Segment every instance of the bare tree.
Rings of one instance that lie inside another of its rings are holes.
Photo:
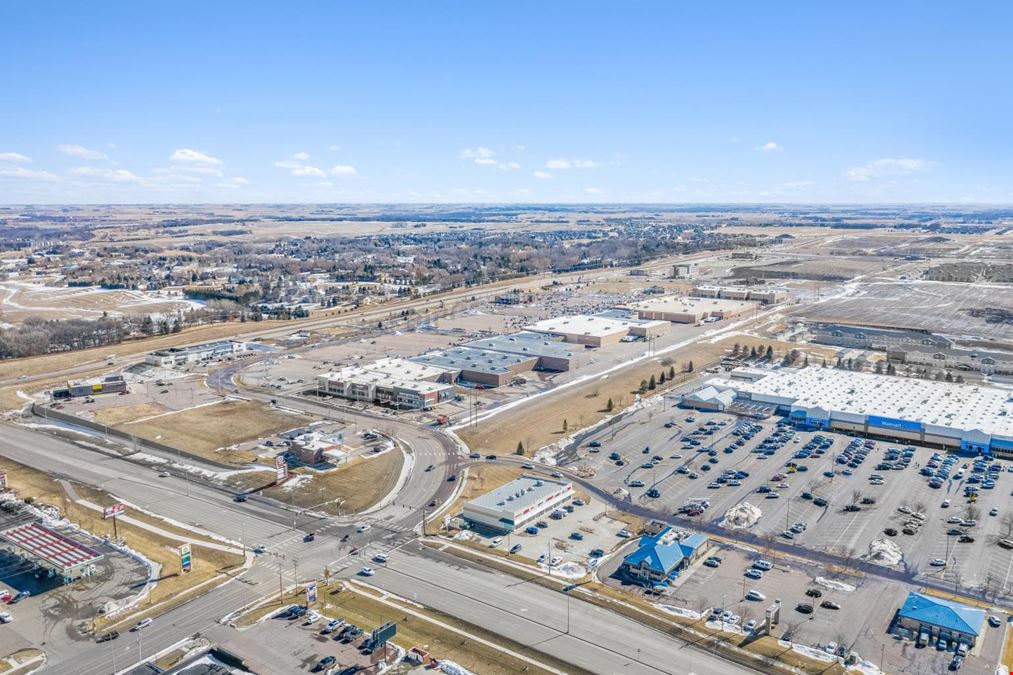
[[[928,506],[922,501],[917,501],[914,506],[914,511],[920,513],[924,513]]]
[[[1007,537],[1013,536],[1013,512],[1004,512],[1001,522],[1002,526],[1004,529]]]
[[[851,492],[851,504],[855,505],[862,499],[862,494],[860,490],[856,489]]]
[[[975,505],[971,504],[966,507],[964,511],[965,519],[977,520],[977,519],[981,514],[980,509]]]

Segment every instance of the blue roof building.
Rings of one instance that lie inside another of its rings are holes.
[[[900,626],[915,633],[927,632],[931,637],[963,641],[973,645],[980,634],[986,617],[986,611],[957,602],[931,596],[916,592],[911,592],[898,612],[897,621]]]
[[[708,547],[710,541],[705,535],[691,534],[679,540],[669,527],[656,534],[642,537],[636,550],[625,557],[620,569],[626,576],[646,584],[657,584],[674,577],[700,557]]]

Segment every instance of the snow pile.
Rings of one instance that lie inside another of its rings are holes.
[[[856,672],[862,675],[884,675],[879,666],[867,660],[863,660],[849,667],[849,672]]]
[[[831,580],[824,577],[816,577],[814,580],[816,584],[832,590],[836,590],[846,592],[852,592],[856,590],[855,586],[836,580]]]
[[[762,514],[762,511],[748,502],[744,502],[734,506],[725,512],[723,519],[720,521],[719,526],[734,529],[748,529],[757,523]]]
[[[718,630],[724,632],[742,634],[745,632],[737,625],[717,620],[718,621],[710,620],[705,623],[705,627],[712,630]]]
[[[669,605],[660,604],[656,606],[664,612],[695,621],[701,619],[701,614],[695,611]]]
[[[544,563],[539,566],[548,571],[550,575],[557,576],[569,579],[581,579],[587,574],[587,570],[577,562],[567,561],[553,567],[550,567]]]
[[[836,656],[829,655],[825,651],[807,646],[793,643],[791,643],[791,649],[795,652],[800,654],[808,658],[824,662],[832,663],[837,661]],[[782,641],[779,640],[779,644],[783,644]]]
[[[446,660],[439,660],[441,671],[449,675],[475,675],[458,664],[452,661]]]
[[[462,531],[454,535],[453,539],[458,540],[464,541],[471,540],[473,537],[472,533],[468,531]]]
[[[898,545],[887,539],[879,538],[870,542],[868,552],[861,557],[866,560],[880,565],[891,566],[900,564],[903,558],[903,554]]]

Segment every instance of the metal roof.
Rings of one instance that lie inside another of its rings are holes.
[[[104,556],[100,553],[38,523],[34,522],[0,531],[0,538],[14,544],[31,555],[54,567],[64,571],[101,560]]]
[[[518,513],[543,501],[569,486],[569,482],[528,475],[523,476],[492,490],[468,502],[472,506],[494,510],[507,511]]]
[[[916,592],[910,592],[903,606],[899,611],[900,617],[943,628],[951,631],[978,636],[982,627],[986,614],[984,610],[976,608],[956,602],[926,595]]]
[[[551,357],[568,359],[576,356],[569,345],[549,339],[543,334],[527,332],[521,332],[508,335],[497,336],[478,340],[467,343],[463,346],[471,348],[510,353],[528,356]]]

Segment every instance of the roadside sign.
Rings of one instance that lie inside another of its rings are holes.
[[[125,505],[121,503],[117,503],[106,507],[103,510],[103,519],[114,518],[118,516],[123,514],[125,510]]]
[[[7,485],[7,472],[4,470],[0,470],[0,489],[6,489]]]
[[[317,584],[314,582],[307,585],[306,590],[306,598],[307,604],[311,604],[317,602]]]
[[[275,460],[276,476],[276,483],[282,483],[288,478],[288,466],[283,453],[276,456]]]
[[[191,546],[188,544],[183,544],[179,549],[180,561],[182,572],[187,573],[191,571],[192,567],[192,561]]]
[[[374,629],[371,634],[370,643],[374,649],[387,643],[387,641],[394,637],[397,632],[396,624],[389,622]]]

